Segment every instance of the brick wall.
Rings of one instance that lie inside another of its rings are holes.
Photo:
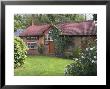
[[[86,48],[87,46],[86,40],[94,41],[96,38],[96,36],[90,38],[88,37],[72,37],[72,40],[70,44],[72,45],[68,45],[67,49],[65,49],[65,52],[72,52],[74,48],[81,47],[82,48]],[[35,41],[37,45],[42,44],[44,44],[44,55],[54,54],[54,43],[50,41],[50,42],[47,43],[49,44],[45,44],[44,40],[44,36],[42,36],[38,38],[40,39]],[[38,47],[35,49],[29,49],[28,52],[29,55],[39,55],[39,53],[37,49],[38,49]],[[26,38],[25,37],[21,38],[23,39],[26,44],[28,43],[26,42],[30,42],[33,40],[26,40]]]

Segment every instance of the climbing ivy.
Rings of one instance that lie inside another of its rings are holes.
[[[60,29],[58,29],[54,24],[53,27],[51,31],[50,30],[50,35],[52,38],[55,45],[55,55],[60,57],[64,57],[64,53],[65,49],[69,42],[71,40],[69,36],[61,35],[61,33]]]

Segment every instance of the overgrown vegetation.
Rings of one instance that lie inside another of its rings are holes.
[[[27,56],[26,57],[27,51],[28,49],[26,45],[21,38],[17,37],[14,37],[14,68],[16,68],[23,65],[24,63],[24,61]]]
[[[72,53],[72,57],[77,58],[79,58],[80,57],[81,49],[80,47],[75,47],[77,48],[73,48]]]
[[[71,40],[70,37],[66,36],[61,36],[61,33],[59,29],[54,26],[53,27],[50,33],[50,34],[53,40],[55,47],[55,55],[60,57],[64,57],[64,53],[65,47],[69,44],[67,43]]]
[[[96,41],[94,42],[90,43],[92,42],[88,42],[88,46],[89,45],[86,49],[82,51],[79,58],[75,58],[74,61],[75,59],[75,63],[71,63],[71,64],[66,66],[65,71],[65,75],[81,76],[96,76],[97,74],[97,54]]]
[[[32,25],[32,21],[33,19],[33,23],[36,24],[43,24],[47,23],[45,24],[50,23],[50,19],[49,19],[52,15],[53,18],[52,19],[56,18],[55,19],[53,22],[55,24],[61,23],[64,22],[69,22],[80,21],[84,21],[84,19],[85,19],[83,14],[15,14],[14,17],[14,31],[16,31],[18,29],[25,29],[29,26]]]
[[[31,57],[27,60],[29,60],[29,62],[27,61],[25,73],[24,73],[24,69],[20,75],[25,74],[23,75],[55,75],[62,75],[63,72],[61,71],[64,71],[64,67],[66,66],[65,71],[65,75],[82,76],[93,76],[97,75],[97,53],[96,40],[94,43],[88,42],[88,47],[82,50],[81,48],[74,48],[71,53],[67,53],[66,56],[67,59],[74,59],[72,60],[67,60],[61,59],[62,60],[65,61],[63,66],[62,63],[63,62],[58,60],[60,60],[59,58],[51,58],[51,60],[47,57],[46,59],[45,58],[46,57],[41,57],[41,59],[38,56],[37,57]],[[34,24],[43,24],[48,23],[52,25],[53,27],[51,31],[50,30],[50,35],[52,38],[54,42],[55,46],[55,55],[59,57],[65,57],[65,49],[68,45],[69,41],[71,41],[71,37],[67,36],[61,36],[61,31],[56,26],[56,24],[64,22],[78,22],[83,21],[85,20],[85,16],[81,14],[38,14],[34,15],[34,18],[31,14],[25,15],[27,14],[21,15],[18,14],[14,16],[14,31],[16,31],[18,29],[24,29],[30,25],[32,24],[32,19],[34,19]],[[18,37],[15,37],[14,40],[14,68],[16,68],[19,70],[20,69],[16,67],[18,67],[23,65],[26,58],[27,50],[28,50],[27,47],[23,41],[23,40]],[[42,44],[38,46],[38,50],[39,54],[43,54],[44,50],[44,44],[43,46]],[[93,14],[93,20],[97,20],[97,15],[95,14]],[[52,64],[48,64],[52,59],[54,61],[50,62]],[[20,72],[19,72],[18,70],[16,74],[19,75]],[[69,61],[68,64],[70,65],[67,65],[67,61]],[[57,69],[57,72],[53,70]],[[41,65],[43,64],[44,66],[42,67]],[[75,61],[73,64],[72,61]],[[58,59],[57,61],[56,63],[56,59]],[[34,66],[33,67],[34,62],[35,64]],[[42,60],[42,59],[45,59],[46,60]],[[64,66],[61,68],[59,67]],[[85,42],[86,42],[86,41],[82,41]],[[47,69],[45,68],[48,67]],[[54,67],[53,69],[51,68]],[[33,70],[35,71],[30,71]],[[38,59],[36,58],[38,57]],[[36,62],[37,64],[36,66]],[[39,71],[40,69],[40,73]],[[51,74],[50,72],[51,70]],[[40,62],[41,61],[41,64]],[[69,64],[70,63],[72,64]],[[43,73],[44,71],[44,74]],[[57,73],[58,71],[58,74]]]

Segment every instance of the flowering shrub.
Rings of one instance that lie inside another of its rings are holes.
[[[89,48],[88,46],[85,50],[84,49],[80,55],[80,57],[75,59],[75,62],[71,64],[66,66],[65,71],[65,75],[69,75],[82,76],[96,76],[97,74],[97,52],[95,51],[97,51],[96,47],[96,43],[95,45],[91,44],[89,44]]]
[[[83,75],[83,66],[80,62],[79,63],[76,59],[75,62],[70,64],[65,67],[65,71],[64,71],[66,76],[67,74],[68,76],[71,75],[69,76],[73,75],[76,76]]]
[[[26,57],[28,47],[27,49],[27,47],[21,38],[17,37],[15,37],[14,40],[14,68],[16,68],[24,64],[24,61]]]

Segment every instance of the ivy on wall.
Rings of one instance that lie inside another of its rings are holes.
[[[64,56],[64,53],[65,49],[69,42],[71,40],[69,36],[61,35],[61,33],[60,29],[58,29],[54,24],[52,29],[53,30],[51,30],[49,35],[51,36],[55,45],[55,52],[56,56],[60,56],[60,57]]]

